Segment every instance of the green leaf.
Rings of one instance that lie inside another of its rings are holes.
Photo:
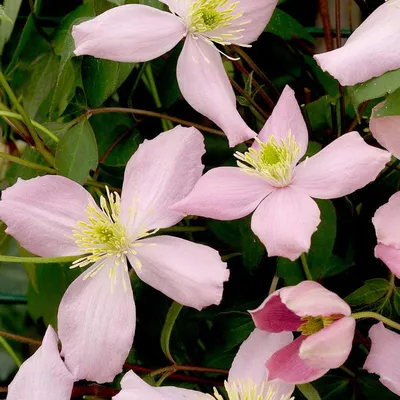
[[[14,22],[7,14],[4,6],[2,5],[0,5],[0,20],[8,22],[12,24],[14,24]],[[18,2],[17,3],[18,5]]]
[[[125,4],[125,0],[106,0],[109,1],[111,3],[116,4],[114,5],[120,6]]]
[[[265,30],[267,32],[269,32],[281,37],[285,40],[290,40],[294,38],[298,38],[307,40],[311,43],[314,43],[314,38],[308,33],[307,29],[300,24],[297,20],[282,10],[278,8],[276,8],[272,16],[270,21]]]
[[[54,88],[57,78],[57,71],[59,63],[58,57],[52,53],[44,53],[34,62],[30,70],[29,79],[23,87],[23,95],[24,97],[23,102],[26,110],[31,118],[34,119],[41,105]]]
[[[357,385],[360,389],[361,393],[365,396],[366,399],[371,400],[378,400],[376,399],[385,400],[395,400],[399,398],[397,395],[392,392],[385,386],[373,375],[366,376],[362,376],[357,379]]]
[[[22,1],[23,0],[4,0],[3,4],[0,8],[0,17],[1,21],[0,26],[0,54],[2,54],[4,46],[8,41],[13,31],[15,22],[17,18]]]
[[[388,292],[391,288],[391,284],[387,280],[380,278],[377,278],[366,281],[362,287],[358,289],[345,298],[345,300],[349,305],[354,306],[361,306],[370,305],[377,302],[383,298]]]
[[[379,98],[392,93],[396,91],[400,86],[400,70],[390,71],[377,78],[374,78],[366,82],[347,88],[352,101],[353,106],[357,111],[360,104],[368,100]]]
[[[82,271],[79,269],[70,269],[68,264],[46,264],[38,266],[34,269],[35,281],[30,283],[28,291],[28,310],[33,319],[37,320],[42,317],[46,325],[50,324],[55,328],[57,325],[57,312],[60,301],[66,290],[73,280],[77,278]]]
[[[284,279],[285,285],[286,286],[296,285],[297,284],[304,280],[304,274],[301,266],[298,260],[292,261],[282,257],[278,257],[277,262],[277,273],[278,277]]]
[[[398,115],[400,114],[400,88],[393,93],[388,96],[384,104],[378,110],[375,114],[375,117],[382,117]]]
[[[90,123],[85,119],[67,131],[58,144],[56,153],[55,162],[57,168],[60,174],[82,184],[86,181],[90,170],[94,170],[97,166],[98,162],[98,155],[96,139]]]
[[[296,385],[299,390],[304,396],[308,400],[321,400],[321,398],[318,392],[310,383],[305,383],[307,384],[302,384]]]
[[[327,200],[316,200],[316,201],[321,212],[321,221],[317,231],[312,235],[311,246],[309,253],[307,255],[308,264],[313,277],[316,279],[324,277],[327,267],[328,261],[332,255],[332,252],[336,237],[336,211],[331,201]]]
[[[161,333],[160,342],[162,350],[166,357],[173,363],[176,363],[172,356],[170,350],[170,340],[173,328],[178,317],[183,307],[182,305],[176,302],[173,302],[167,314],[165,322]]]

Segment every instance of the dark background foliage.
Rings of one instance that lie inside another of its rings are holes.
[[[246,149],[245,143],[231,150],[225,139],[210,122],[190,108],[180,94],[174,73],[180,46],[165,56],[146,64],[125,64],[85,57],[72,57],[71,26],[115,6],[120,0],[53,1],[47,0],[5,0],[7,15],[20,8],[15,26],[3,20],[0,25],[0,46],[2,70],[30,117],[48,128],[59,140],[58,144],[40,131],[41,138],[55,156],[57,172],[85,185],[96,198],[104,188],[104,184],[120,189],[125,165],[140,143],[181,122],[198,123],[205,136],[207,151],[204,161],[207,169],[223,165],[234,165],[233,151]],[[124,369],[146,372],[169,365],[168,348],[177,364],[228,369],[239,346],[254,328],[247,310],[257,307],[268,294],[276,272],[280,285],[293,285],[305,279],[300,262],[267,257],[264,248],[251,231],[249,218],[230,222],[224,222],[188,217],[180,225],[182,231],[173,234],[217,248],[228,263],[231,274],[221,306],[202,310],[183,309],[177,319],[170,338],[166,333],[166,317],[172,301],[133,277],[138,321],[134,346]],[[310,130],[310,144],[307,155],[311,155],[340,135],[350,130],[358,130],[369,144],[377,145],[367,129],[371,109],[381,98],[400,87],[400,71],[394,71],[370,82],[343,91],[334,79],[321,71],[312,58],[316,45],[323,52],[330,41],[336,46],[335,31],[324,31],[315,22],[326,1],[322,0],[283,0],[279,5],[264,34],[245,54],[234,48],[227,51],[241,55],[239,62],[224,61],[237,92],[240,111],[253,130],[259,130],[286,84],[294,88]],[[350,196],[332,201],[319,201],[322,221],[307,258],[313,277],[347,300],[354,310],[375,310],[397,320],[400,313],[400,292],[388,278],[388,269],[374,258],[373,251],[376,241],[371,219],[376,209],[398,190],[400,173],[393,164],[372,184]],[[4,336],[22,361],[36,349],[48,323],[55,326],[58,304],[66,288],[79,272],[66,265],[45,265],[0,263],[0,336]],[[377,378],[361,369],[370,345],[367,335],[371,322],[358,323],[353,349],[345,369],[334,370],[313,384],[323,399],[389,399],[397,397],[378,382]],[[35,148],[24,123],[9,117],[1,122],[3,141],[12,155],[42,165],[48,165]],[[192,372],[182,372],[169,378],[166,383],[208,391],[226,378],[223,374]],[[30,178],[44,173],[18,164],[2,163],[1,168],[5,175],[0,184],[3,189],[15,183],[18,177]],[[15,362],[4,349],[0,349],[0,397],[5,397],[6,387],[16,372]],[[76,398],[92,394],[108,399],[118,385],[118,378],[114,384],[100,387],[79,381],[74,391]],[[341,0],[341,8],[351,7],[365,17],[383,2],[375,0]],[[6,235],[1,224],[0,249],[2,255],[29,255],[11,238]],[[0,100],[0,111],[16,111],[4,91]],[[163,8],[162,4],[156,0],[125,1]],[[344,40],[357,23],[342,29],[340,36]],[[333,29],[335,27],[335,7],[329,9]],[[159,114],[175,117],[179,120],[162,119]],[[4,332],[22,336],[16,340]],[[297,390],[296,399],[304,396]]]

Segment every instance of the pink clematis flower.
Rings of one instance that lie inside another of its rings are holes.
[[[267,383],[268,377],[268,371],[265,367],[265,363],[274,353],[293,340],[292,334],[287,332],[277,334],[265,332],[255,329],[246,341],[244,341],[237,354],[230,369],[228,379],[224,384],[230,400],[246,399],[269,400],[289,400],[295,386],[278,380]],[[209,399],[224,400],[215,388],[214,397],[197,391],[173,387],[151,387],[130,370],[121,381],[122,391],[112,399],[117,400],[205,400]]]
[[[59,334],[67,367],[77,380],[84,379],[100,382],[112,381],[117,373],[121,372],[123,364],[132,346],[135,328],[135,308],[128,270],[128,260],[139,278],[181,304],[199,309],[212,304],[220,304],[224,284],[230,275],[216,250],[172,236],[152,236],[158,229],[173,226],[183,218],[183,214],[170,210],[169,206],[187,195],[202,173],[201,157],[204,152],[203,137],[196,129],[177,127],[152,140],[143,142],[126,167],[121,199],[118,194],[107,191],[108,201],[102,196],[99,208],[89,193],[77,183],[60,176],[45,176],[26,181],[20,180],[12,187],[4,191],[0,207],[0,218],[8,225],[7,232],[16,238],[23,247],[35,254],[46,257],[53,257],[86,254],[74,263],[75,267],[91,266],[69,286],[61,302],[58,315]]]
[[[49,326],[45,335],[41,346],[30,358],[23,363],[14,379],[9,386],[7,400],[70,400],[74,381],[73,377],[64,364],[59,353],[57,335],[51,326]]]
[[[172,13],[166,12],[144,5],[127,5],[114,8],[91,20],[73,27],[73,35],[76,47],[75,55],[88,55],[121,62],[144,62],[157,58],[173,48],[182,38],[186,38],[183,50],[178,60],[177,71],[178,82],[183,96],[193,108],[213,121],[226,133],[231,147],[248,139],[255,137],[255,133],[247,126],[236,109],[236,98],[223,65],[219,51],[215,45],[232,45],[247,46],[256,40],[263,31],[269,20],[278,0],[162,0],[170,9]]]
[[[375,10],[353,33],[347,41],[344,46],[332,51],[314,56],[314,57],[322,69],[328,72],[333,76],[344,86],[351,86],[370,79],[379,76],[388,71],[400,68],[400,49],[399,45],[400,35],[400,5],[399,0],[389,0]]]
[[[308,135],[307,128],[292,90],[287,86],[272,114],[253,145],[246,154],[236,153],[239,168],[231,167],[216,168],[206,173],[198,182],[189,196],[174,205],[171,209],[189,214],[223,220],[232,220],[244,217],[255,210],[252,219],[252,229],[267,248],[269,256],[282,256],[293,260],[309,250],[312,236],[320,222],[320,211],[312,197],[320,199],[331,199],[347,195],[373,181],[390,159],[389,153],[366,144],[357,132],[347,133],[330,144],[317,154],[296,165],[306,152],[308,143]]]
[[[376,232],[378,243],[375,249],[375,257],[380,258],[397,277],[400,278],[400,215],[400,192],[398,192],[389,199],[389,202],[379,208],[372,219]]]
[[[354,318],[350,317],[351,311],[347,303],[335,294],[313,281],[305,281],[295,286],[283,288],[275,292],[266,299],[258,309],[251,311],[256,327],[267,332],[297,331],[302,333],[299,337],[276,353],[267,361],[266,366],[269,371],[269,379],[280,379],[290,383],[299,384],[308,382],[318,379],[331,369],[340,367],[346,360],[350,353],[356,324]]]
[[[376,324],[370,329],[369,334],[372,344],[370,352],[363,367],[365,369],[369,372],[374,373],[380,376],[380,382],[393,392],[400,396],[400,370],[399,366],[400,352],[400,335],[386,328],[382,322]]]
[[[378,112],[380,108],[384,106],[385,102],[382,102],[373,108],[369,126],[372,134],[379,144],[384,147],[393,154],[396,158],[400,159],[400,116],[396,115],[392,116],[380,117],[376,117],[376,113]]]

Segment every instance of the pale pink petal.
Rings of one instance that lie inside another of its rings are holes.
[[[185,128],[178,126],[171,130],[160,134],[156,138],[143,143],[128,162],[125,173],[121,199],[121,220],[125,222],[131,232],[135,233],[139,231],[170,227],[180,221],[185,215],[181,212],[173,211],[169,207],[189,194],[197,181],[201,177],[203,169],[201,158],[205,152],[203,136],[194,128]]]
[[[242,0],[238,2],[237,0],[229,0],[223,9],[225,9],[233,3],[238,3],[234,10],[233,15],[238,15],[239,13],[243,13],[241,17],[231,21],[229,27],[222,28],[207,32],[206,35],[211,38],[215,37],[219,37],[224,34],[230,35],[228,36],[221,36],[228,42],[239,45],[243,44],[247,45],[257,40],[260,35],[262,34],[268,23],[279,0]],[[236,31],[232,36],[231,31]]]
[[[301,345],[299,353],[300,357],[311,367],[319,369],[330,368],[339,368],[347,359],[350,353],[354,336],[356,322],[354,318],[348,317],[344,317],[318,332],[307,337]]]
[[[30,358],[23,363],[15,377],[8,388],[7,400],[69,400],[71,397],[74,379],[64,364],[59,353],[57,335],[51,326],[49,326],[43,339],[42,345],[39,348]]]
[[[86,271],[71,284],[63,296],[58,313],[58,324],[59,336],[62,343],[62,354],[65,358],[65,363],[74,376],[76,380],[84,379],[101,383],[113,381],[115,376],[122,371],[122,367],[132,346],[136,322],[134,300],[129,275],[122,265],[116,267],[114,257],[99,262]],[[94,276],[88,276],[103,261],[105,266]],[[115,285],[110,277],[110,268],[114,268],[115,278]]]
[[[295,138],[296,142],[300,149],[296,159],[296,162],[301,159],[307,150],[308,142],[308,130],[293,90],[287,85],[282,93],[282,94],[271,115],[258,135],[258,139],[263,142],[268,142],[271,136],[274,136],[278,141],[283,140],[287,140],[289,133]],[[258,148],[259,146],[257,142],[254,142],[253,147]]]
[[[308,252],[311,244],[311,236],[316,231],[320,221],[320,211],[316,203],[309,196],[295,188],[289,186],[276,190],[267,197],[254,212],[251,225],[254,232],[266,247],[269,256],[280,256],[294,260],[298,258],[303,252]]]
[[[186,1],[178,0],[158,0],[161,2],[167,5],[171,11],[172,12],[176,14],[177,14],[185,19],[186,17],[189,13],[192,5],[196,0],[184,0]]]
[[[348,316],[351,314],[351,310],[348,304],[336,294],[326,289],[319,283],[312,281],[303,281],[297,285],[286,287],[280,290],[280,296],[282,303],[297,315],[301,317],[308,316],[328,316],[334,314],[338,314]]]
[[[277,333],[271,333],[255,329],[246,340],[242,343],[229,371],[229,375],[228,382],[236,382],[240,381],[247,382],[250,380],[255,384],[260,385],[268,380],[268,371],[265,366],[266,363],[274,353],[293,341],[293,334],[289,332]],[[285,395],[292,392],[295,387],[291,384],[287,384],[283,382],[274,382],[274,389],[281,395]],[[277,392],[276,399],[280,398]]]
[[[75,55],[89,55],[99,58],[123,62],[144,62],[157,58],[173,48],[184,36],[186,32],[185,26],[181,19],[174,15],[149,6],[133,4],[113,8],[91,20],[82,23],[73,27],[72,35],[75,41]]]
[[[59,176],[44,176],[25,181],[20,178],[16,184],[2,192],[2,199],[0,203],[0,219],[7,224],[6,232],[12,236],[27,250],[42,257],[55,257],[81,254],[73,237],[73,231],[77,226],[78,221],[87,221],[85,210],[89,203],[95,204],[93,198],[82,186],[66,178]]]
[[[302,323],[301,318],[292,311],[284,304],[282,302],[280,296],[282,289],[280,289],[268,297],[257,309],[250,311],[251,314],[256,327],[262,330],[270,332],[295,331],[299,328]]]
[[[375,257],[381,259],[394,274],[398,278],[400,278],[400,249],[397,249],[391,246],[387,246],[383,244],[378,244],[375,248]]]
[[[393,392],[400,396],[400,370],[399,366],[400,354],[400,335],[386,328],[382,322],[373,325],[369,332],[369,336],[372,343],[370,352],[363,367],[365,369],[370,373],[374,373],[380,376],[380,382],[387,387]]]
[[[199,400],[206,399],[206,396],[199,392],[191,390],[172,387],[152,387],[136,375],[133,371],[129,371],[123,378],[121,382],[121,392],[112,398],[115,400]]]
[[[400,191],[391,196],[389,201],[378,209],[375,214],[372,220],[376,231],[376,235],[379,243],[387,246],[391,246],[400,250]]]
[[[365,186],[374,180],[390,160],[390,153],[366,144],[360,135],[356,132],[351,132],[342,136],[331,143],[318,153],[299,164],[294,171],[294,179],[292,185],[299,188],[312,197],[322,199],[327,199],[338,198],[349,194]]]
[[[347,41],[344,46],[339,49],[326,53],[314,56],[314,57],[323,70],[328,72],[336,78],[344,86],[350,86],[370,79],[379,76],[388,71],[400,68],[400,49],[398,42],[400,35],[400,27],[397,0],[390,0],[382,5],[370,15],[350,37]]]
[[[385,103],[383,102],[373,108],[369,126],[372,134],[379,144],[391,152],[396,158],[400,158],[400,116],[397,115],[384,117],[375,117],[376,113]]]
[[[184,97],[189,104],[197,111],[216,123],[224,132],[228,138],[231,147],[257,136],[245,123],[236,108],[236,98],[228,77],[223,65],[220,54],[213,46],[208,44],[200,38],[193,38],[190,34],[186,39],[183,50],[179,58],[177,66],[177,75],[179,86]]]
[[[218,252],[209,247],[184,240],[179,238],[168,236],[160,236],[151,238],[140,240],[140,246],[135,248],[140,265],[135,261],[135,257],[130,256],[130,261],[140,279],[179,303],[188,306],[201,310],[204,307],[214,304],[219,304],[222,298],[223,284],[230,278],[226,263],[222,262]]]
[[[307,338],[306,336],[300,336],[294,341],[275,353],[267,362],[266,366],[269,371],[269,380],[279,379],[288,383],[297,384],[305,383],[313,381],[319,378],[329,371],[329,369],[316,369],[309,366],[304,360],[299,357],[299,350],[301,346]]]
[[[239,168],[235,167],[220,167],[208,171],[198,182],[190,194],[171,208],[189,215],[194,215],[223,220],[232,220],[244,217],[254,211],[263,199],[275,189],[262,178],[250,175],[244,172]]]

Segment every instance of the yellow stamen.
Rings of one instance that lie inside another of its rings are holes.
[[[329,316],[306,316],[301,318],[302,321],[306,321],[297,329],[303,335],[311,335],[318,332],[328,326],[332,324],[344,316],[340,314],[334,314]]]

